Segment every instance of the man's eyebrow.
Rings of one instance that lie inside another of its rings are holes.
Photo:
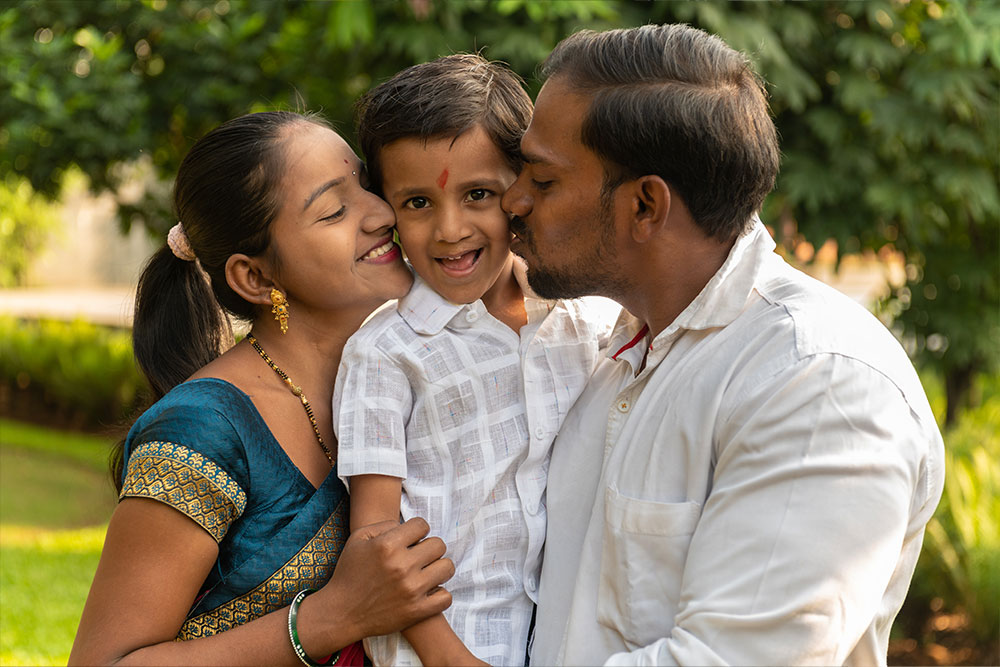
[[[545,159],[538,155],[530,152],[526,152],[522,150],[520,154],[522,161],[526,163],[531,164],[546,163],[547,161]]]
[[[303,207],[303,211],[307,210],[313,202],[325,192],[330,189],[344,183],[344,177],[339,177],[341,178],[334,179],[320,186],[307,198]]]

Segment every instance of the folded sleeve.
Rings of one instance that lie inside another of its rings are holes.
[[[409,380],[400,362],[378,347],[352,338],[344,348],[333,399],[333,420],[338,442],[338,474],[346,483],[351,476],[366,474],[378,474],[405,479],[407,475],[405,430],[412,408],[412,392]]]
[[[231,423],[223,416],[209,408],[177,407],[159,413],[128,437],[127,458],[120,498],[149,498],[167,504],[195,521],[220,543],[232,524],[243,514],[247,501],[246,488],[248,477],[244,447]]]

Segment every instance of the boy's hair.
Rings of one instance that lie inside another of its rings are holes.
[[[523,80],[503,63],[489,61],[477,54],[454,54],[405,69],[366,93],[357,103],[358,139],[366,160],[372,186],[378,193],[382,190],[382,172],[379,160],[381,148],[401,138],[418,137],[427,140],[449,136],[456,137],[477,124],[483,128],[515,172],[520,171],[520,139],[530,121],[533,107],[530,98],[522,87]]]

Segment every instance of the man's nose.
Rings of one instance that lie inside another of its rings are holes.
[[[511,186],[506,190],[501,199],[501,206],[507,214],[523,217],[530,213],[532,206],[532,201],[526,190],[522,185],[522,177],[519,176]]]

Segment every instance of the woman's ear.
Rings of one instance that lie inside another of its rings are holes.
[[[631,185],[632,189],[631,232],[633,240],[639,243],[644,243],[654,238],[664,227],[669,217],[671,205],[671,193],[669,185],[660,177],[655,175],[646,175],[635,180]]]
[[[225,266],[225,274],[227,282],[231,289],[247,302],[260,305],[270,305],[270,292],[274,284],[270,277],[269,267],[257,257],[252,257],[240,253],[229,256]]]

